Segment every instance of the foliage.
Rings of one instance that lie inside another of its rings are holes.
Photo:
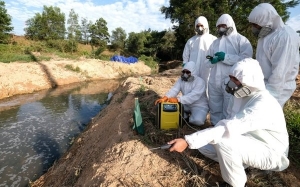
[[[164,58],[165,60],[172,59],[177,59],[175,51],[175,45],[176,39],[175,32],[169,29],[169,30],[165,32],[164,36],[162,37],[162,41],[161,50],[160,50],[158,55],[160,59],[163,59],[164,56],[168,58]]]
[[[142,56],[140,55],[150,56],[157,60],[162,58],[167,59],[165,58],[169,59],[174,57],[173,53],[174,45],[172,45],[172,42],[177,41],[175,37],[174,32],[170,31],[163,31],[159,32],[157,31],[153,31],[149,30],[142,31],[141,33],[135,33],[133,32],[129,33],[129,36],[127,40],[126,45],[128,51],[136,56]]]
[[[105,43],[102,41],[103,44],[101,45],[100,46],[95,52],[95,57],[98,58],[101,54],[104,50],[105,52],[106,47],[106,43]]]
[[[125,47],[125,43],[127,35],[125,30],[120,27],[119,27],[112,31],[112,32],[111,40],[112,48],[118,50],[116,49],[120,49],[123,50]]]
[[[89,26],[90,40],[90,44],[92,47],[92,55],[93,53],[95,57],[99,56],[100,53],[106,49],[107,45],[108,40],[109,42],[109,36],[110,36],[108,32],[107,23],[102,17],[95,22],[95,24],[90,24]],[[95,46],[99,48],[95,51],[94,52],[94,48]]]
[[[46,56],[34,56],[32,53],[32,51],[36,51],[41,48],[41,45],[36,45],[36,44],[28,46],[24,46],[8,44],[0,44],[0,52],[1,50],[0,57],[0,62],[8,63],[18,61],[27,62],[45,60],[49,60],[50,58]]]
[[[34,17],[26,21],[25,35],[26,38],[33,40],[51,40],[64,39],[65,31],[65,17],[64,13],[61,13],[60,9],[57,7],[49,6],[51,7],[44,6],[44,10],[43,10],[42,14],[38,13],[36,13]]]
[[[90,43],[94,46],[98,46],[103,43],[101,41],[109,42],[109,35],[107,26],[107,22],[102,18],[99,18],[95,23],[90,25],[89,28],[90,35],[91,39]]]
[[[11,16],[7,14],[7,10],[5,8],[5,2],[1,1],[0,2],[0,43],[8,43],[8,42],[10,38],[9,32],[13,30],[13,27],[11,25]]]
[[[173,28],[175,32],[176,39],[176,48],[178,55],[181,55],[185,44],[188,39],[194,35],[194,23],[198,16],[205,16],[209,22],[210,32],[215,35],[216,25],[217,20],[222,14],[226,13],[230,14],[233,18],[235,22],[238,32],[248,38],[252,44],[254,49],[256,48],[256,43],[257,38],[254,38],[249,27],[249,23],[247,18],[250,13],[255,6],[262,2],[268,2],[272,4],[282,18],[284,22],[289,18],[289,14],[286,10],[299,4],[300,0],[288,0],[290,1],[272,0],[243,1],[225,0],[213,0],[209,1],[201,0],[170,0],[169,8],[165,6],[161,7],[161,12],[165,14],[165,18],[170,18],[172,23],[175,24]]]
[[[67,64],[69,65],[65,65],[65,68],[72,71],[76,72],[80,72],[81,70],[77,65],[75,69],[72,65]]]
[[[291,157],[296,163],[298,160],[298,166],[300,166],[300,163],[298,159],[300,155],[300,105],[297,101],[293,101],[292,100],[288,101],[284,108],[285,117],[288,131],[289,135],[290,148],[289,151],[289,157]]]
[[[158,64],[152,57],[144,56],[146,55],[142,55],[139,57],[139,61],[143,61],[145,64],[145,65],[149,66],[152,70],[153,73],[156,73],[158,70]]]
[[[68,39],[76,41],[76,42],[80,40],[81,37],[80,26],[78,22],[78,13],[77,15],[73,9],[72,8],[69,14],[69,19],[67,20],[67,24],[69,25],[67,29],[68,29]]]
[[[129,36],[126,43],[126,47],[128,51],[138,56],[141,54],[144,49],[144,45],[147,39],[145,35],[145,32],[137,33],[132,32],[128,34],[130,35]]]
[[[78,47],[78,43],[74,42],[72,41],[74,40],[50,40],[46,41],[46,43],[47,47],[52,48],[64,53],[67,52],[76,52]]]
[[[136,90],[135,95],[135,97],[139,97],[144,95],[146,90],[146,88],[144,84],[141,84],[138,90]],[[143,107],[144,109],[145,107],[146,106],[141,104],[140,107],[142,111]]]
[[[77,43],[75,47],[73,46],[76,50],[75,52],[71,53],[70,50],[71,49],[70,45],[74,45],[70,41],[66,40],[59,40],[39,41],[27,40],[23,37],[14,37],[12,43],[8,44],[0,44],[0,62],[6,62],[4,63],[11,62],[19,61],[28,62],[33,61],[30,56],[28,52],[32,52],[36,54],[38,61],[44,60],[48,61],[55,56],[63,58],[76,59],[83,56],[90,58],[91,46]]]
[[[81,30],[81,42],[85,44],[88,44],[89,32],[89,26],[93,24],[92,23],[91,20],[89,23],[88,20],[86,18],[82,18],[81,23],[80,32]]]
[[[149,31],[143,31],[144,34],[146,38],[146,40],[144,44],[144,50],[143,48],[142,54],[147,55],[145,56],[150,56],[154,58],[158,57],[157,56],[157,53],[160,48],[161,48],[162,44],[162,39],[165,33],[166,32],[162,32],[147,30]]]

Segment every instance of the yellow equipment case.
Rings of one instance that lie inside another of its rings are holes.
[[[173,103],[167,102],[163,102],[158,104],[156,116],[156,125],[159,129],[168,130],[173,129],[177,129],[183,125],[183,121],[181,115],[182,114],[183,116],[183,107],[181,103]]]

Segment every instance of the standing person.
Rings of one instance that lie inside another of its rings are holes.
[[[217,21],[216,25],[218,30],[218,39],[214,41],[210,47],[208,54],[213,57],[209,60],[205,61],[211,69],[210,75],[208,83],[208,95],[209,99],[210,119],[213,126],[220,120],[226,118],[227,114],[227,108],[231,95],[225,92],[225,85],[229,80],[228,76],[230,68],[237,62],[245,58],[252,57],[253,53],[252,47],[248,39],[237,32],[235,24],[231,16],[227,14],[223,14]]]
[[[190,61],[186,63],[185,62],[182,72],[181,78],[179,78],[173,87],[168,91],[164,97],[159,99],[155,101],[155,105],[162,102],[167,102],[175,103],[179,102],[183,104],[184,112],[184,118],[188,118],[188,113],[190,113],[189,119],[189,123],[196,125],[204,125],[208,111],[208,106],[206,98],[206,86],[204,80],[195,74],[195,70],[196,64],[192,61]],[[181,96],[177,95],[181,92],[182,94]]]
[[[275,9],[271,4],[265,3],[261,3],[253,9],[248,18],[249,21],[252,25],[252,31],[258,38],[256,53],[256,58],[259,62],[262,69],[267,90],[275,97],[282,107],[283,107],[286,102],[292,95],[296,88],[296,76],[298,75],[300,58],[299,55],[299,50],[300,40],[298,35],[293,29],[286,25],[285,25]]]
[[[219,162],[221,173],[223,180],[235,187],[244,187],[247,180],[246,174],[244,169],[249,166],[263,170],[278,171],[282,171],[288,167],[289,161],[287,157],[288,153],[289,143],[285,120],[282,108],[275,98],[266,90],[264,82],[264,77],[260,66],[258,62],[250,57],[235,64],[230,71],[229,76],[231,80],[227,83],[226,90],[233,95],[232,109],[227,119],[220,120],[214,127],[205,129],[186,136],[182,138],[172,140],[167,144],[172,144],[170,151],[182,152],[188,147],[191,149],[197,149],[204,155],[218,162]]]
[[[212,43],[216,38],[216,37],[210,34],[209,31],[209,27],[207,19],[203,16],[199,16],[195,21],[195,31],[196,35],[192,37],[186,42],[183,53],[182,58],[183,56],[183,63],[185,63],[191,61],[195,62],[196,66],[195,71],[196,69],[196,74],[200,77],[207,83],[207,81],[209,74],[209,69],[204,63],[206,59],[208,49]]]

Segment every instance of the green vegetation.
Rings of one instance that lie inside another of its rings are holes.
[[[65,65],[65,68],[72,71],[77,72],[81,72],[80,68],[78,67],[75,68],[71,65]]]
[[[284,110],[289,137],[290,148],[289,151],[289,158],[295,162],[296,162],[299,167],[300,167],[299,156],[300,158],[300,103],[296,101],[290,100],[289,100],[286,105],[285,104]]]
[[[9,35],[8,33],[13,30],[13,27],[11,25],[11,16],[7,14],[7,10],[5,8],[5,3],[2,1],[0,1],[0,33],[0,43],[8,43],[9,39]]]
[[[146,62],[145,63],[145,65],[149,66],[152,70],[152,72],[157,72],[158,70],[158,63],[152,58],[154,57],[148,57],[144,55],[143,55],[141,56],[140,56],[139,60],[142,61]]]

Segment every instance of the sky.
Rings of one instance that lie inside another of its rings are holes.
[[[13,33],[17,35],[24,35],[25,21],[34,17],[38,13],[42,13],[44,4],[46,6],[55,6],[60,8],[61,12],[65,14],[66,22],[67,20],[71,9],[74,9],[75,13],[79,16],[78,20],[80,24],[82,18],[86,18],[88,21],[92,21],[93,23],[100,18],[103,18],[107,23],[109,34],[118,27],[123,28],[127,33],[134,32],[138,33],[150,28],[151,30],[162,31],[173,27],[170,19],[165,19],[165,15],[160,12],[160,7],[165,6],[169,6],[169,0],[48,0],[44,1],[38,0],[1,0],[5,2],[5,8],[7,12],[12,18],[12,25],[14,28]],[[300,30],[300,4],[296,7],[288,10],[290,13],[290,17],[286,24],[292,27],[295,31]]]

